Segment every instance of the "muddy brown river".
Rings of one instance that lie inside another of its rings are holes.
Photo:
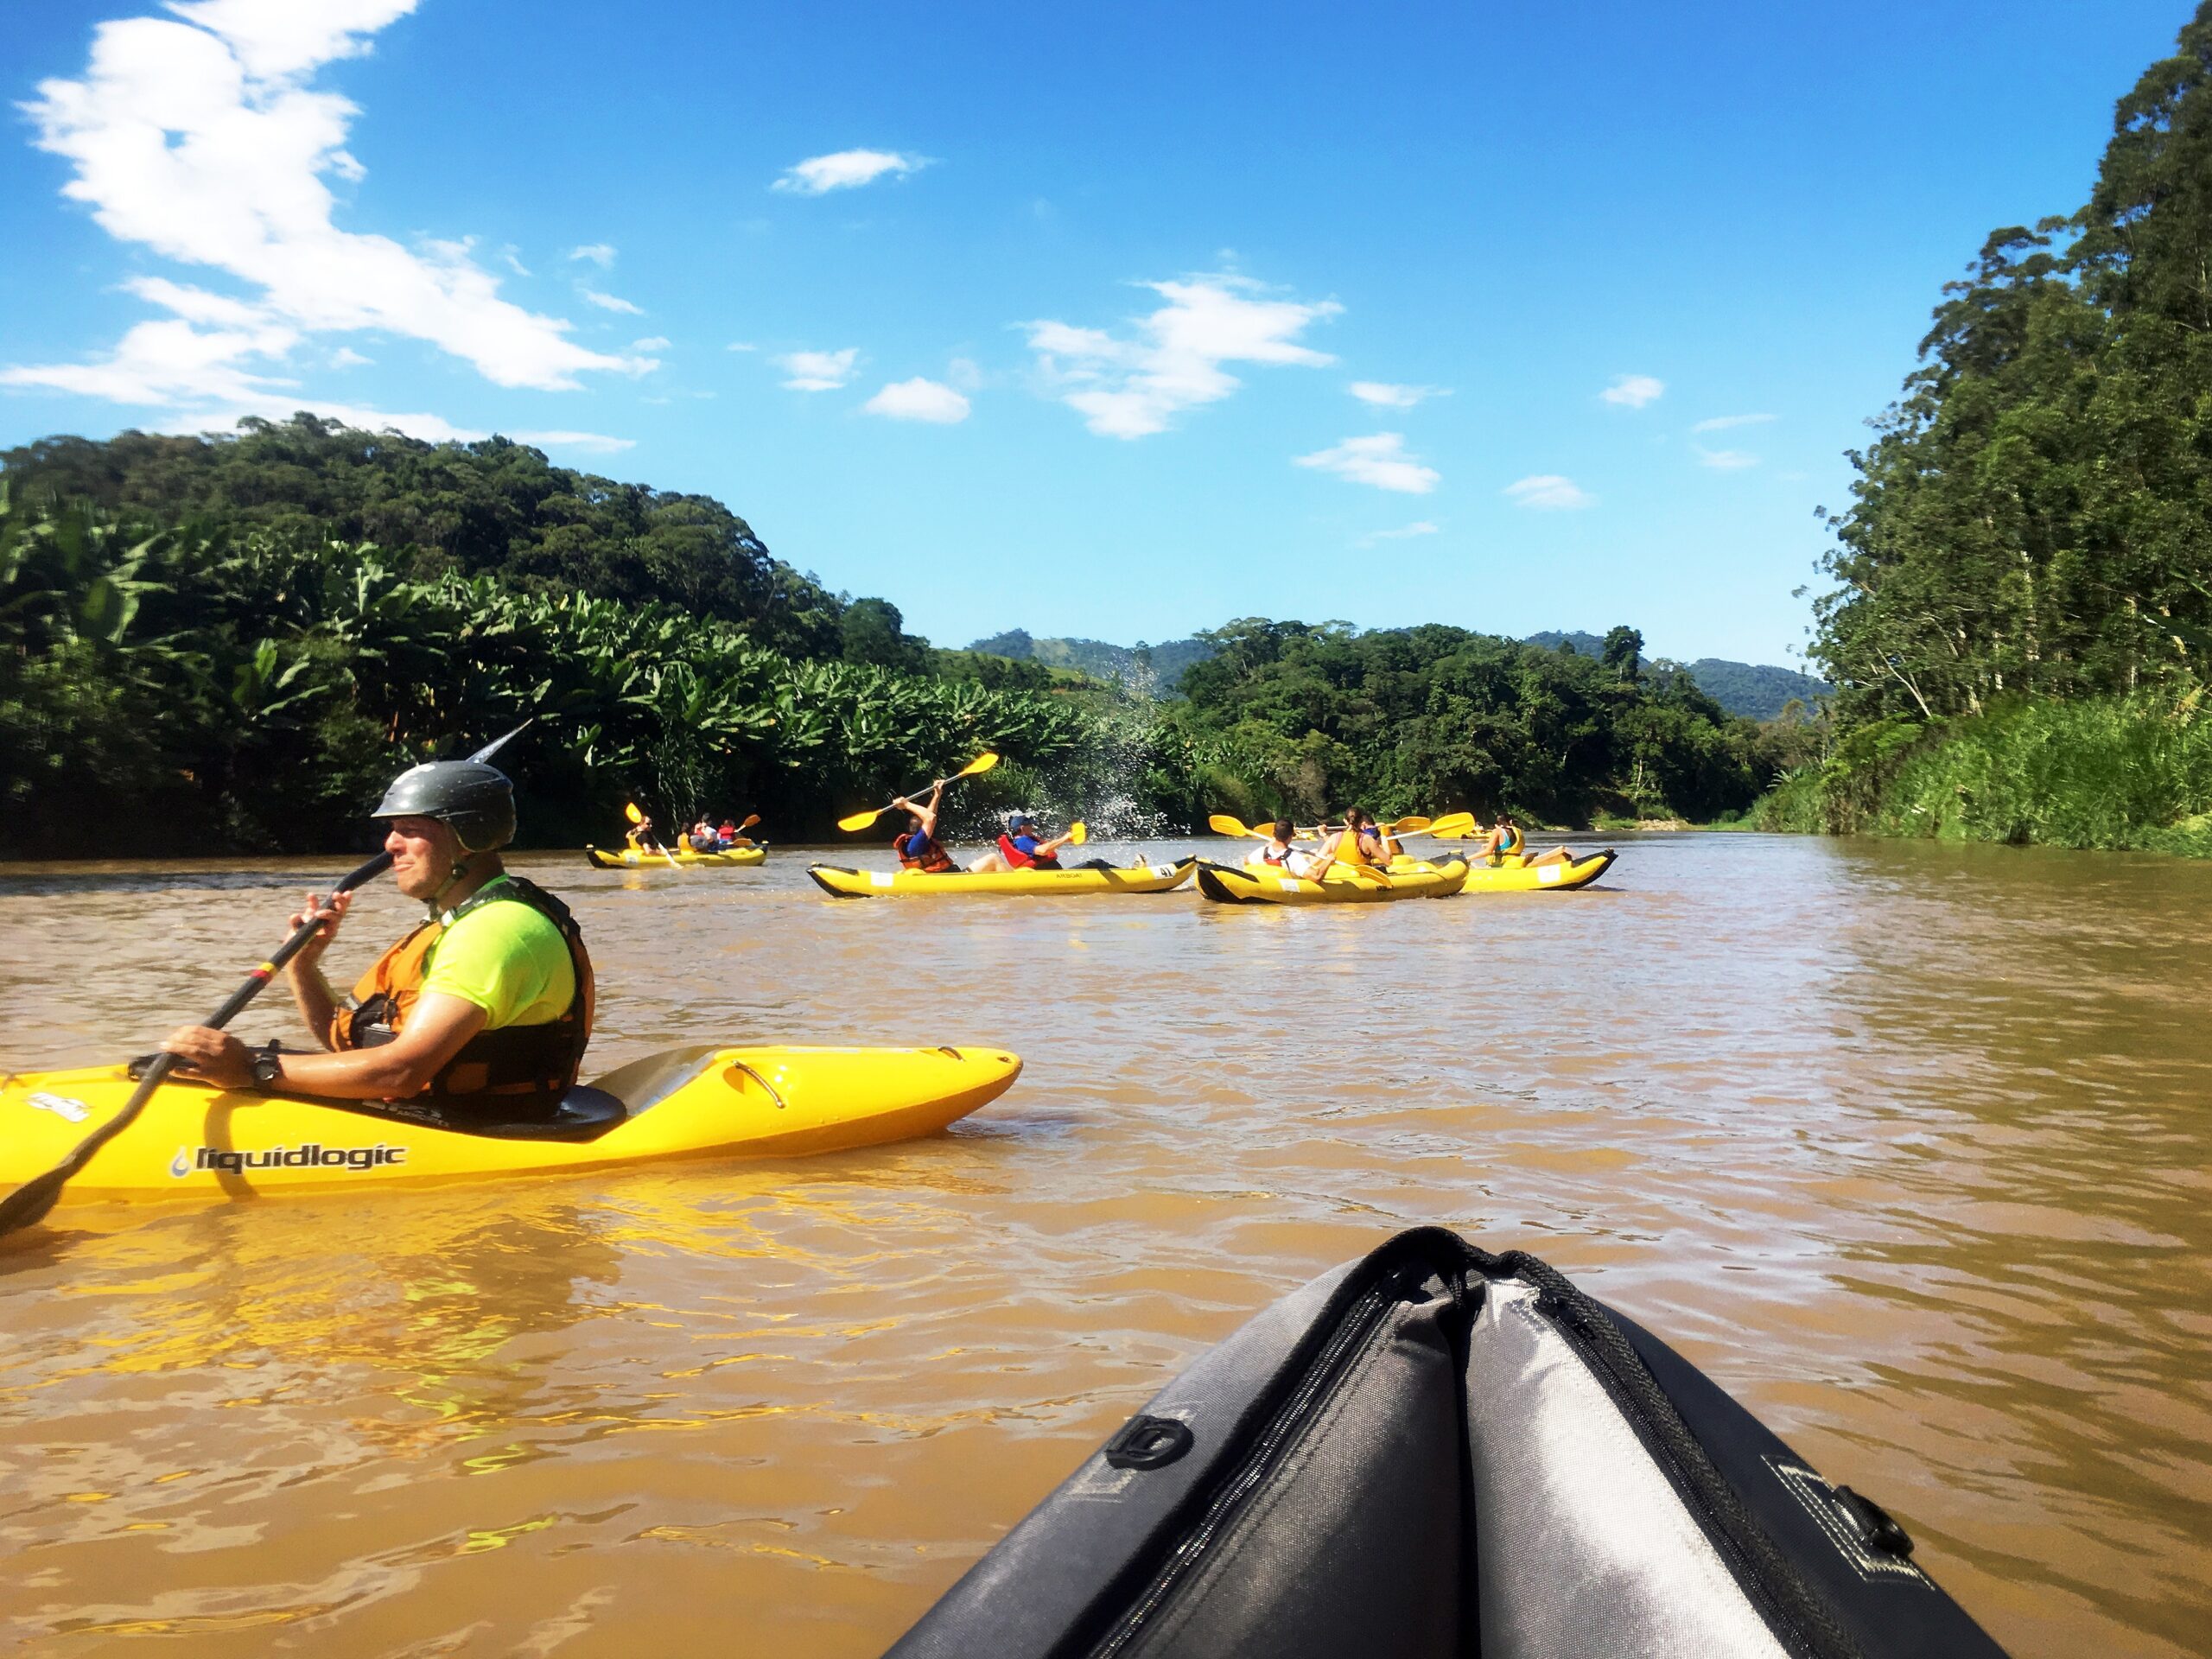
[[[1172,1373],[1282,1290],[1415,1223],[1535,1251],[1678,1345],[1822,1469],[1895,1511],[1938,1580],[2018,1655],[2187,1655],[2212,1639],[2212,866],[2110,855],[1691,834],[1628,839],[1605,884],[1591,891],[1295,912],[1211,906],[1192,893],[1090,899],[826,900],[785,850],[759,871],[596,874],[575,855],[518,861],[576,904],[600,965],[599,1067],[709,1039],[1006,1045],[1028,1062],[1014,1090],[944,1136],[863,1153],[205,1207],[73,1206],[0,1251],[0,1634],[10,1652],[177,1656],[877,1652]],[[201,1015],[276,942],[299,890],[354,861],[0,869],[0,1066],[109,1062]],[[331,956],[350,975],[408,920],[406,900],[379,883]],[[244,1034],[299,1034],[274,995],[239,1022]]]

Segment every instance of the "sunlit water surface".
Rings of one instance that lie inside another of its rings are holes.
[[[828,901],[785,850],[760,871],[596,874],[574,856],[521,861],[576,904],[601,969],[600,1066],[705,1039],[1004,1044],[1029,1063],[1014,1091],[945,1136],[862,1154],[195,1209],[72,1208],[0,1255],[0,1637],[16,1651],[90,1656],[156,1636],[168,1656],[689,1653],[874,1654],[1167,1376],[1285,1288],[1419,1222],[1539,1252],[1678,1344],[1822,1468],[1892,1508],[1944,1584],[2019,1655],[2199,1652],[2212,1628],[2211,1220],[2212,867],[2120,856],[1740,836],[1632,837],[1607,882],[1588,892],[1298,912],[1207,906],[1193,893],[1090,900]],[[0,873],[0,1065],[16,1069],[113,1059],[209,1008],[279,936],[292,898],[334,861]],[[351,972],[408,920],[406,901],[380,884],[334,953]],[[241,1027],[297,1035],[274,997]]]

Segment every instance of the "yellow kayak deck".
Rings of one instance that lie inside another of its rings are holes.
[[[1446,898],[1459,892],[1467,873],[1465,862],[1453,858],[1440,864],[1392,868],[1385,881],[1374,874],[1338,865],[1331,868],[1322,881],[1282,874],[1279,870],[1201,862],[1198,870],[1198,886],[1205,898],[1219,903],[1295,905],[1384,902],[1413,898]]]
[[[1147,893],[1170,891],[1187,880],[1198,861],[1193,856],[1172,862],[1113,868],[1030,869],[989,873],[859,870],[823,864],[809,866],[808,874],[825,892],[837,898],[931,894],[1064,896],[1105,893]]]
[[[1565,864],[1555,861],[1533,865],[1516,860],[1495,867],[1480,862],[1471,864],[1462,890],[1467,893],[1510,892],[1569,891],[1588,886],[1605,874],[1618,859],[1616,850],[1608,849]],[[1415,860],[1402,861],[1408,866],[1434,867]]]
[[[583,850],[588,861],[594,868],[667,868],[671,859],[678,867],[753,867],[765,862],[766,849],[757,846],[711,854],[672,849],[667,854],[630,848],[609,850],[588,845]]]
[[[216,1199],[298,1191],[352,1191],[395,1181],[497,1178],[702,1157],[792,1156],[866,1147],[934,1133],[1006,1092],[1022,1070],[1018,1057],[995,1049],[950,1046],[918,1049],[702,1046],[669,1050],[623,1066],[570,1093],[552,1124],[461,1128],[427,1109],[225,1090],[188,1080],[164,1081],[137,1121],[102,1150],[65,1190],[64,1200]],[[124,1066],[13,1075],[0,1083],[0,1193],[54,1167],[99,1122],[120,1110],[136,1087]]]

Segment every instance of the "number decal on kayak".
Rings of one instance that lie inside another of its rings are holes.
[[[82,1123],[91,1116],[90,1108],[84,1103],[74,1098],[39,1091],[25,1097],[25,1103],[31,1108],[50,1112],[72,1123]]]
[[[1544,867],[1539,871],[1539,882],[1545,885],[1554,884],[1560,880],[1563,867],[1554,864]]]
[[[869,873],[871,886],[882,889],[889,889],[894,887],[895,876],[892,872],[873,871]]]

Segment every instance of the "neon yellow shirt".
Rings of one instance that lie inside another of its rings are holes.
[[[429,951],[421,989],[460,997],[486,1011],[487,1030],[550,1022],[568,1009],[576,991],[574,963],[559,928],[531,906],[518,901],[482,905],[445,929]],[[508,879],[502,875],[486,886],[483,892],[492,892]]]

